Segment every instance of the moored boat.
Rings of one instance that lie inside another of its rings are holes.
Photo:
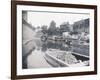
[[[82,55],[78,53],[68,51],[64,51],[56,49],[48,49],[45,54],[45,57],[46,61],[54,67],[69,67],[78,66],[76,67],[81,66],[89,66],[89,57],[84,55]]]

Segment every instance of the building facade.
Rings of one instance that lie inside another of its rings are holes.
[[[70,26],[69,22],[65,22],[60,25],[60,30],[63,32],[69,32],[70,30]]]
[[[81,20],[74,23],[73,26],[73,31],[76,32],[80,32],[78,33],[84,32],[89,33],[89,18],[87,19]]]

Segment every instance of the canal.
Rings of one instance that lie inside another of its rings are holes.
[[[85,44],[81,45],[83,44],[79,44],[79,40],[74,40],[71,42],[71,46],[70,47],[63,41],[49,41],[49,40],[45,42],[42,42],[42,51],[45,51],[50,48],[55,49],[57,49],[66,51],[70,50],[70,51],[78,53],[84,55],[89,56],[89,45],[83,45]]]

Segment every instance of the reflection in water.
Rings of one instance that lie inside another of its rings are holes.
[[[70,45],[67,45],[69,44],[63,41],[58,41],[48,40],[45,42],[41,42],[42,44],[42,51],[45,51],[50,48],[55,49],[66,51],[71,51],[81,54],[89,56],[89,45],[81,45],[79,44],[79,40],[76,40],[72,41]]]
[[[68,46],[64,44],[66,43],[62,41],[45,41],[47,42],[42,42],[42,51],[46,51],[48,48],[57,49],[68,51]]]

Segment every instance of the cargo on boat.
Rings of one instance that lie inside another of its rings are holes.
[[[77,66],[75,67],[82,66],[89,66],[89,57],[84,55],[79,54],[74,52],[67,51],[63,51],[55,49],[48,49],[45,53],[45,57],[46,61],[54,67],[70,67]]]

